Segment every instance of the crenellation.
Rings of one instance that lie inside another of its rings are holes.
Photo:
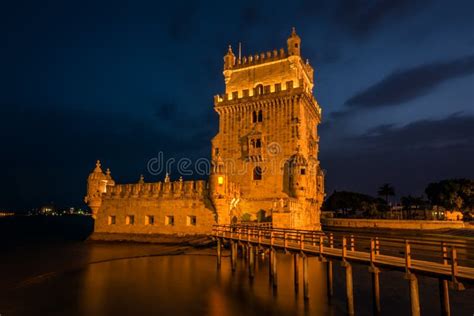
[[[108,199],[119,198],[140,198],[145,197],[158,198],[174,196],[194,196],[206,194],[206,188],[207,184],[205,180],[193,181],[194,180],[186,181],[182,181],[178,180],[178,181],[147,183],[120,184],[109,188],[107,192],[104,193],[104,197]]]
[[[301,88],[301,92],[304,92],[304,84],[303,80],[295,81],[288,81],[281,83],[276,83],[272,85],[267,85],[263,86],[263,94],[257,94],[257,88],[250,89],[245,89],[238,91],[234,91],[230,94],[226,93],[220,95],[216,95],[214,98],[215,103],[219,103],[227,101],[239,100],[251,97],[259,97],[270,94],[288,90],[292,90],[297,88]]]
[[[245,56],[239,59],[237,58],[230,67],[226,66],[226,69],[237,69],[259,64],[275,61],[287,58],[288,56],[283,48],[278,49],[280,50],[275,49],[272,51],[262,52],[251,55]]]

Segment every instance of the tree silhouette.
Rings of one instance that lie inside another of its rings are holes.
[[[427,204],[427,203],[423,198],[422,196],[419,197],[415,196],[410,195],[406,196],[402,196],[400,200],[403,207],[403,210],[406,211],[406,219],[411,218],[413,217],[412,210],[415,209],[417,210],[422,208],[423,206]]]
[[[378,195],[384,197],[387,204],[388,204],[388,200],[389,196],[394,196],[395,194],[395,190],[393,186],[390,185],[392,184],[386,183],[379,188],[378,192]]]

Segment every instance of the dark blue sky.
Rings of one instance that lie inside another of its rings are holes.
[[[295,26],[302,39],[302,53],[316,69],[315,95],[323,109],[324,124],[320,127],[322,165],[327,171],[327,190],[344,189],[374,194],[378,186],[385,182],[393,183],[398,194],[420,194],[428,182],[450,177],[474,177],[474,5],[473,1],[399,0],[364,1],[356,0],[322,1],[277,1],[197,2],[115,1],[4,1],[0,5],[0,80],[1,182],[0,209],[37,206],[50,201],[63,205],[82,205],[87,176],[97,159],[101,159],[118,182],[136,181],[142,172],[149,181],[163,178],[146,174],[146,162],[162,151],[169,157],[209,157],[210,139],[217,131],[217,116],[213,110],[213,95],[223,92],[222,59],[228,45],[242,42],[244,55],[284,47],[291,28]]]

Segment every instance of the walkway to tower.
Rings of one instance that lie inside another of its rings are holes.
[[[449,286],[462,291],[465,285],[474,285],[474,249],[459,241],[451,241],[422,240],[385,237],[381,238],[349,235],[336,238],[332,234],[327,234],[317,231],[286,229],[280,229],[262,226],[242,225],[214,225],[212,236],[217,240],[217,263],[220,268],[223,247],[228,244],[231,254],[231,267],[235,270],[239,246],[248,266],[250,279],[255,275],[255,256],[260,253],[265,253],[269,255],[270,280],[276,289],[278,283],[277,268],[277,252],[283,252],[294,256],[294,268],[295,292],[299,289],[298,278],[300,268],[298,258],[302,257],[303,290],[305,299],[309,298],[308,256],[315,256],[327,264],[327,283],[329,300],[333,293],[333,272],[332,265],[334,260],[341,261],[345,268],[347,311],[349,315],[354,315],[354,301],[351,263],[367,264],[371,273],[374,315],[381,314],[379,277],[380,269],[404,271],[409,284],[410,291],[411,315],[420,315],[420,307],[417,275],[422,275],[438,278],[439,282],[441,310],[443,315],[450,315],[449,298]]]

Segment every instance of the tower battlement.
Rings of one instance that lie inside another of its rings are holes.
[[[284,90],[294,87],[304,87],[307,92],[311,95],[314,84],[314,70],[311,66],[308,61],[303,61],[300,51],[301,40],[294,30],[287,41],[288,45],[287,52],[283,49],[270,51],[265,53],[261,53],[240,58],[236,58],[230,46],[227,53],[224,57],[224,69],[223,73],[226,85],[225,92],[230,95],[229,100],[235,94],[243,96],[251,96],[275,91]],[[248,93],[244,92],[248,89]]]
[[[287,58],[287,54],[283,48],[281,48],[278,50],[275,49],[272,51],[263,52],[252,55],[245,56],[241,58],[234,58],[232,62],[224,66],[226,70],[227,69],[238,69],[270,62],[281,60]]]
[[[321,109],[313,95],[311,94],[303,79],[301,79],[295,82],[291,80],[286,82],[262,86],[261,92],[258,87],[251,89],[246,89],[238,91],[234,91],[231,93],[226,93],[214,96],[214,105],[217,107],[239,103],[243,103],[264,100],[270,98],[270,99],[288,96],[289,93],[297,95],[304,93],[311,99],[316,106],[316,109],[320,117],[321,114]]]
[[[188,197],[204,196],[207,194],[208,186],[207,182],[203,180],[189,181],[178,181],[168,182],[139,183],[129,184],[124,184],[116,185],[107,189],[104,198],[134,198],[132,197],[141,198],[150,197],[155,198],[178,197],[183,197],[190,196]]]

